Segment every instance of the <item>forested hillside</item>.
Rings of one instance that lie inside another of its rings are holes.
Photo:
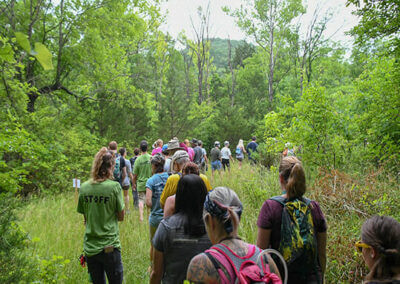
[[[240,64],[242,64],[240,61],[240,53],[244,46],[250,45],[244,41],[231,40],[227,39],[213,38],[210,41],[210,55],[213,59],[212,63],[215,65],[216,69],[223,73],[226,72],[229,67],[229,48],[231,48],[231,59],[232,63],[235,68]],[[251,48],[248,48],[252,51],[250,52],[247,57],[251,56],[251,53],[255,51],[255,47]]]
[[[315,12],[309,24],[294,20],[306,10],[301,0],[274,1],[270,0],[251,0],[248,9],[226,11],[252,42],[209,38],[207,31],[210,24],[207,11],[200,11],[200,25],[194,27],[196,38],[191,39],[185,36],[175,39],[159,29],[165,18],[161,13],[159,0],[90,1],[6,0],[0,2],[0,176],[1,248],[5,253],[0,254],[0,282],[29,281],[38,275],[20,272],[30,265],[24,251],[29,245],[25,234],[18,229],[13,208],[21,204],[20,198],[48,196],[67,191],[73,177],[87,179],[94,154],[112,139],[132,151],[143,138],[152,143],[158,138],[168,141],[175,136],[181,140],[194,137],[203,140],[208,152],[215,140],[231,142],[233,148],[239,139],[249,140],[255,134],[259,143],[258,163],[261,171],[275,170],[287,142],[295,148],[306,169],[310,184],[319,184],[332,174],[335,188],[337,175],[359,183],[360,188],[369,182],[371,176],[385,186],[376,189],[399,189],[400,155],[400,81],[399,3],[395,0],[377,2],[366,0],[361,7],[358,0],[347,0],[361,21],[349,33],[354,37],[354,46],[350,47],[331,40],[325,33],[327,23],[332,16]],[[374,208],[367,214],[377,213],[382,200],[366,198],[359,202],[371,202],[364,208]],[[386,191],[381,197],[390,204],[399,203],[398,196],[388,196]],[[330,279],[348,274],[338,272]],[[176,47],[178,43],[187,47],[181,50]],[[347,185],[342,188],[353,189]]]

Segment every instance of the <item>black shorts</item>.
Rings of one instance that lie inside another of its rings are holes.
[[[222,164],[224,169],[224,171],[227,166],[229,169],[230,165],[230,160],[228,159],[222,159]]]
[[[106,283],[105,275],[106,273],[109,283],[114,283],[119,284],[123,282],[123,267],[121,259],[121,254],[119,249],[115,248],[112,252],[106,253],[103,251],[98,254],[93,256],[87,257],[87,262],[88,270],[94,283]]]

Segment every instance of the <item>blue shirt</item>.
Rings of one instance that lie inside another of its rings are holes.
[[[149,224],[154,227],[157,227],[163,218],[163,211],[160,205],[160,197],[167,181],[169,174],[165,172],[163,173],[159,173],[155,174],[147,180],[146,187],[147,188],[149,188],[152,192],[152,205],[151,212],[149,218]]]
[[[247,150],[249,158],[251,158],[251,154],[252,152],[256,152],[257,150],[258,144],[256,142],[252,141],[249,143],[248,143],[247,147],[246,151]]]

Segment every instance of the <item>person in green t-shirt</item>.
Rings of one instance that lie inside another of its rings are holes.
[[[150,162],[151,156],[147,152],[148,145],[147,141],[143,140],[140,144],[140,149],[142,153],[136,160],[133,175],[133,184],[134,190],[137,190],[139,198],[139,209],[140,221],[143,222],[143,210],[146,198],[146,183],[148,179],[152,176],[152,171]]]
[[[124,202],[122,193],[122,189],[119,182],[113,181],[113,172],[115,164],[115,154],[104,147],[96,154],[92,167],[91,174],[91,179],[83,184],[79,192],[79,197],[77,211],[84,215],[85,231],[83,247],[87,260],[88,270],[94,283],[106,283],[105,278],[105,272],[110,283],[122,283],[123,277],[123,268],[121,259],[118,221],[123,221],[124,217]]]

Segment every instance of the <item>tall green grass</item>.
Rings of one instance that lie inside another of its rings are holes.
[[[83,216],[76,212],[76,204],[73,191],[66,193],[33,201],[24,210],[22,220],[22,226],[29,234],[34,241],[34,250],[41,258],[50,259],[54,256],[60,256],[71,261],[69,263],[59,268],[66,277],[65,283],[83,283],[88,282],[88,276],[87,269],[80,266],[78,259],[83,249],[83,241],[84,231]],[[147,269],[150,263],[149,256],[150,242],[147,222],[139,223],[139,216],[137,211],[131,209],[131,214],[125,216],[125,220],[120,223],[120,237],[122,245],[122,257],[124,268],[124,277],[127,283],[144,283],[148,282],[148,276]]]
[[[309,191],[307,195],[319,201],[328,223],[328,265],[326,279],[328,283],[360,283],[360,274],[365,270],[359,255],[355,254],[353,243],[358,238],[361,225],[368,215],[380,213],[391,215],[399,219],[400,209],[397,194],[393,195],[399,189],[379,180],[369,185],[367,179],[365,183],[343,178],[335,179],[335,185],[329,173],[316,175],[318,180],[309,182]],[[72,188],[71,191],[58,195],[37,199],[30,202],[21,213],[21,225],[29,234],[34,241],[33,252],[43,258],[51,259],[54,255],[69,259],[69,263],[56,267],[66,278],[65,283],[84,283],[88,281],[87,269],[80,266],[77,258],[82,252],[82,246],[84,230],[83,217],[76,212],[76,204]],[[257,227],[256,223],[259,211],[264,201],[269,197],[280,194],[278,174],[275,168],[268,170],[244,164],[240,172],[235,163],[231,173],[216,174],[211,186],[226,186],[235,190],[239,196],[244,206],[244,210],[239,231],[239,235],[246,241],[252,243],[256,242]],[[124,267],[124,278],[126,283],[147,283],[149,278],[148,268],[150,264],[149,255],[150,242],[148,222],[139,222],[138,212],[131,208],[131,212],[120,225],[120,235],[122,246],[122,259]]]

